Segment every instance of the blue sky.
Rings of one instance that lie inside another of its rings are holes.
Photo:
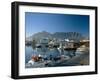
[[[45,31],[52,33],[57,32],[78,32],[85,36],[90,37],[88,36],[89,34],[89,16],[87,15],[80,15],[64,14],[59,14],[43,13],[37,13],[29,12],[25,12],[25,25],[26,31],[25,29],[26,33],[26,37],[30,36],[38,32]]]

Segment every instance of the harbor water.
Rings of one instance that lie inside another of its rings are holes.
[[[27,64],[30,59],[31,59],[32,55],[37,55],[36,50],[35,52],[35,48],[34,50],[31,46],[25,46],[25,64]],[[74,55],[75,51],[76,50],[72,50],[70,51],[64,51],[64,55],[69,56],[70,56],[70,57]],[[56,52],[54,50],[53,54],[54,52],[53,56],[56,56]]]

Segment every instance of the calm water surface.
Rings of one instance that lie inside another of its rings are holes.
[[[31,58],[32,55],[37,53],[36,52],[31,46],[26,46],[25,49],[25,63],[29,63],[28,62]],[[64,51],[64,54],[68,55],[73,54],[73,51]],[[55,52],[55,54],[56,54],[56,53]]]

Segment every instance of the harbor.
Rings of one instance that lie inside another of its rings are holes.
[[[26,58],[25,63],[25,67],[28,68],[35,68],[50,67],[65,66],[74,66],[85,65],[89,65],[89,40],[80,40],[78,41],[74,39],[72,40],[73,39],[69,39],[59,40],[59,41],[56,39],[49,40],[51,39],[44,37],[40,39],[38,43],[35,44],[35,48],[34,45],[32,48],[32,43],[30,42],[27,44],[26,42],[25,50],[26,48],[25,53],[26,51],[25,60]]]

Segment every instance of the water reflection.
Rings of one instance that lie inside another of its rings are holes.
[[[25,63],[28,63],[28,61],[30,60],[33,54],[35,56],[35,55],[38,55],[40,54],[43,55],[43,58],[47,58],[50,59],[51,56],[52,58],[57,58],[57,57],[60,57],[61,54],[61,50],[58,50],[56,47],[55,49],[45,49],[45,50],[43,49],[44,51],[42,51],[42,49],[38,49],[36,48],[36,49],[34,49],[31,46],[25,46]],[[71,57],[75,55],[75,50],[67,51],[64,50],[64,53],[63,53],[65,55]],[[46,50],[46,51],[45,51]]]

